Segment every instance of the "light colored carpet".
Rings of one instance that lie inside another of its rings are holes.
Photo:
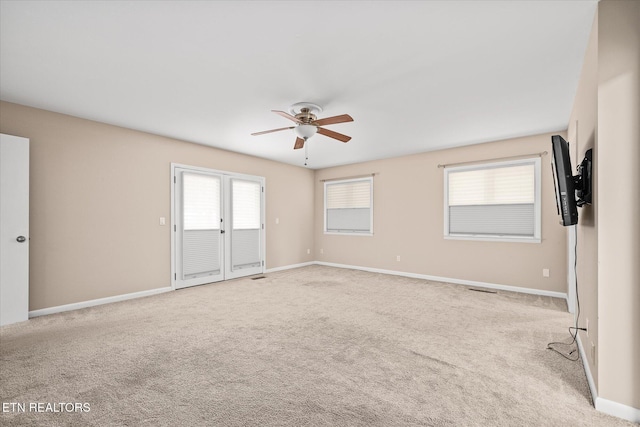
[[[561,300],[502,292],[491,294],[468,291],[466,287],[350,270],[314,266],[268,274],[262,280],[241,279],[182,290],[144,298],[32,319],[26,323],[4,327],[0,333],[1,401],[27,403],[26,413],[0,413],[1,425],[168,426],[522,426],[632,425],[593,410],[581,362],[571,362],[546,349],[548,341],[567,340],[571,318]],[[29,402],[89,402],[89,413],[29,413]]]

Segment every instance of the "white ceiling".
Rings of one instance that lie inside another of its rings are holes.
[[[302,166],[305,150],[293,150],[295,136],[291,130],[254,137],[249,133],[292,125],[289,121],[270,112],[304,100],[320,104],[324,109],[319,118],[348,113],[356,121],[326,127],[354,137],[347,145],[318,134],[309,140],[309,168],[319,168],[566,129],[597,1],[193,1],[145,1],[113,2],[91,1],[2,1],[0,11],[0,99]]]

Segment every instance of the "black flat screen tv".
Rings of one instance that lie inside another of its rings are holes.
[[[564,226],[574,225],[578,223],[578,208],[592,203],[591,168],[592,170],[592,151],[590,148],[585,154],[585,158],[578,167],[578,175],[574,176],[571,169],[571,163],[569,151],[569,144],[559,135],[552,136],[552,166],[557,207],[558,213],[561,219],[560,223]]]

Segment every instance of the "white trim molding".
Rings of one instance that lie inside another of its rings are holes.
[[[390,270],[359,266],[317,261],[306,262],[265,269],[264,274],[314,265],[320,265],[339,268],[358,270],[391,275],[421,279],[440,282],[507,291],[538,295],[566,299],[567,297],[566,293],[542,290],[467,280]],[[90,307],[105,304],[148,296],[166,292],[173,290],[173,287],[164,287],[149,290],[97,299],[30,311],[29,318]],[[593,381],[594,380],[590,379],[590,388]],[[589,372],[587,378],[591,378]],[[584,354],[582,353],[584,361]]]
[[[599,397],[595,400],[595,409],[601,412],[636,423],[640,423],[640,409],[636,408],[613,401]]]
[[[582,362],[587,379],[592,398],[592,402],[594,403],[594,408],[598,397],[595,382],[592,375],[586,354],[584,348],[582,344],[579,333],[576,340]]]
[[[577,341],[578,347],[585,372],[594,404],[596,410],[607,414],[636,423],[640,423],[640,409],[609,400],[598,396],[597,390],[581,340],[580,336],[578,334]]]
[[[307,262],[289,265],[282,266],[268,269],[265,270],[265,273],[269,273],[286,270],[310,266],[318,263],[314,261],[309,261],[311,262]]]
[[[316,261],[315,264],[333,267],[358,270],[391,275],[414,278],[440,282],[492,289],[530,294],[560,298],[566,300],[568,295],[566,293],[513,286],[468,280],[451,278],[413,273],[375,268],[356,266]]]
[[[148,290],[91,300],[68,304],[64,305],[29,311],[28,317],[33,318],[58,313],[86,308],[106,304],[154,295],[175,290],[170,286],[168,287],[159,288]],[[265,270],[265,273],[267,273],[304,267],[316,264],[315,261],[308,262],[277,267]]]
[[[105,304],[139,298],[158,294],[174,290],[170,287],[164,287],[149,290],[114,296],[91,300],[52,307],[30,311],[29,312],[29,318],[31,318],[58,313],[96,306]]]

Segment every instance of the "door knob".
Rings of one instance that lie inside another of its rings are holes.
[[[16,241],[22,243],[26,241],[26,238],[23,236],[18,236],[16,240],[18,240]]]

